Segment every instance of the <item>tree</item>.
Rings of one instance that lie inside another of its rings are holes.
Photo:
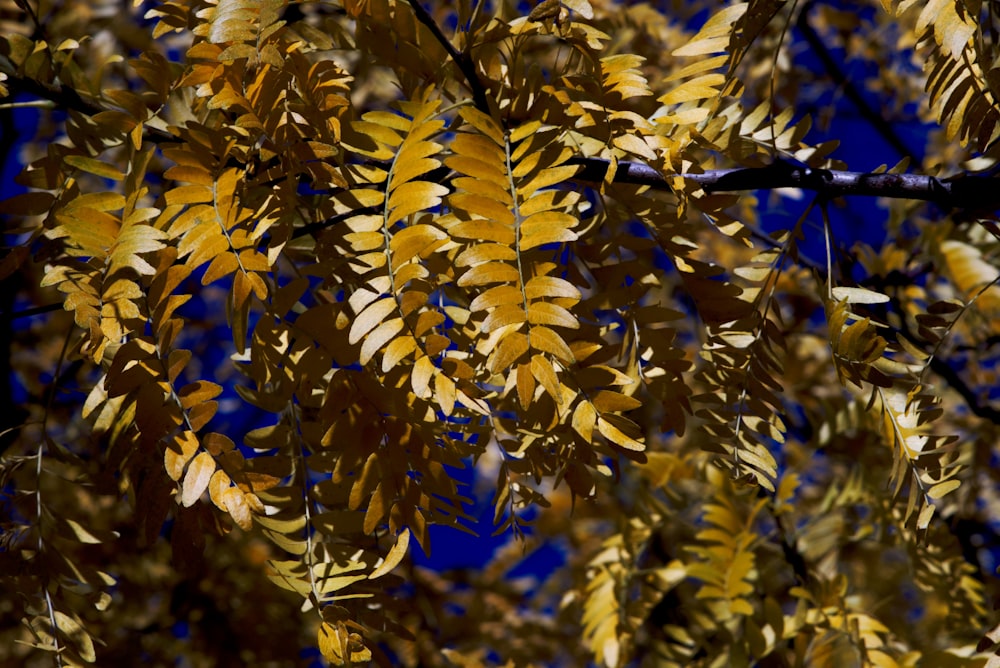
[[[21,192],[5,199],[4,338],[3,528],[2,662],[33,666],[142,660],[157,665],[292,665],[309,662],[311,645],[331,664],[470,665],[984,665],[997,651],[998,453],[997,361],[1000,314],[996,170],[1000,132],[999,23],[994,4],[965,0],[896,0],[849,5],[761,0],[735,4],[587,2],[248,1],[13,3],[0,12],[0,87],[8,135],[16,108],[37,111],[37,134],[19,152]],[[855,111],[892,154],[871,158],[897,167],[849,172],[833,141],[812,138],[810,112],[822,132],[830,109]],[[477,526],[478,499],[486,495],[502,546],[487,564],[432,570],[413,561]],[[861,238],[845,235],[842,208],[863,196],[880,197]],[[562,555],[551,574],[529,564],[544,546]],[[922,122],[917,149],[899,128]]]

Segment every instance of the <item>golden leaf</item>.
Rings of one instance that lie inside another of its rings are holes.
[[[566,308],[547,302],[536,301],[531,303],[527,310],[528,321],[534,325],[547,325],[564,327],[570,329],[576,329],[580,326],[577,320]]]
[[[165,450],[165,469],[171,479],[178,482],[181,478],[185,467],[198,450],[199,442],[193,431],[185,430],[169,441]]]
[[[528,337],[521,333],[517,332],[513,332],[502,338],[500,342],[494,350],[491,357],[490,368],[492,372],[497,373],[509,368],[523,355],[528,352],[529,346]]]
[[[612,415],[598,415],[596,422],[599,433],[611,442],[628,450],[641,451],[645,449],[645,445],[636,439],[626,434],[617,426],[610,421],[616,416]]]
[[[376,579],[392,571],[400,562],[405,555],[408,549],[410,534],[409,529],[403,529],[399,536],[382,563],[368,575],[369,579]]]
[[[537,350],[551,354],[560,360],[565,364],[572,364],[575,360],[572,351],[563,339],[557,333],[545,326],[535,326],[530,329],[529,338],[531,347]]]
[[[215,460],[208,452],[200,452],[189,464],[181,486],[181,503],[185,508],[193,505],[207,488],[216,469]]]

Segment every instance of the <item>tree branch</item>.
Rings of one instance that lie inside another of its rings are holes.
[[[466,81],[472,94],[475,107],[486,114],[491,114],[486,90],[478,76],[473,63],[467,55],[458,51],[442,32],[437,24],[418,0],[408,0],[417,18],[432,34],[435,38],[448,53],[453,62],[457,65]]]
[[[700,184],[707,193],[798,188],[813,191],[824,197],[867,196],[928,201],[946,208],[990,208],[1000,206],[1000,179],[985,176],[961,175],[947,179],[913,174],[873,173],[801,168],[782,161],[766,167],[708,170],[698,173],[687,173],[682,175],[685,180]],[[670,189],[658,170],[641,163],[619,162],[613,182],[644,185],[657,189]],[[610,161],[598,158],[577,158],[569,161],[583,166],[574,178],[584,181],[601,182],[608,168]]]
[[[58,109],[76,111],[86,116],[93,116],[103,112],[112,111],[117,109],[96,99],[85,99],[78,90],[66,84],[58,85],[41,82],[31,78],[8,74],[5,84],[13,97],[18,94],[22,94],[41,99],[51,101]],[[153,143],[175,142],[179,139],[164,131],[144,125],[143,130],[143,138]]]
[[[930,368],[937,375],[951,388],[955,390],[962,398],[971,412],[976,416],[989,421],[1000,426],[1000,410],[989,405],[981,403],[977,395],[954,369],[946,361],[933,356],[930,361]]]
[[[778,162],[767,167],[723,169],[683,174],[685,179],[701,185],[707,193],[798,188],[813,191],[828,198],[848,196],[869,196],[929,201],[946,208],[985,209],[1000,207],[1000,179],[982,176],[960,175],[946,179],[912,174],[870,173],[801,168],[785,162]],[[99,101],[85,99],[73,88],[42,83],[29,78],[12,76],[6,80],[10,90],[49,100],[64,109],[71,109],[90,116],[113,109]],[[467,59],[446,39],[420,4],[413,0],[412,5],[418,18],[437,35],[467,78],[478,108],[488,110],[486,92]],[[619,162],[613,180],[617,183],[643,185],[667,191],[669,186],[659,171],[645,164],[624,161]],[[575,179],[597,183],[603,181],[609,167],[609,161],[601,158],[573,158],[570,163],[582,166]],[[143,137],[154,143],[175,142],[179,139],[169,133],[146,126]]]

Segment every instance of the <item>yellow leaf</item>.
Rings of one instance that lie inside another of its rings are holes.
[[[935,510],[935,506],[931,504],[927,504],[922,509],[918,517],[917,524],[917,529],[922,531],[927,529]]]
[[[410,131],[411,121],[402,116],[392,112],[380,110],[368,112],[364,114],[364,119],[375,124],[403,132]]]
[[[513,332],[502,338],[493,353],[490,368],[492,372],[497,373],[501,372],[509,368],[521,358],[529,349],[528,341],[528,337],[519,332]]]
[[[216,468],[215,461],[209,453],[203,451],[194,458],[189,465],[182,484],[181,497],[182,506],[189,507],[196,502],[207,488]]]
[[[80,195],[72,201],[68,209],[83,209],[87,208],[103,212],[116,211],[122,209],[126,204],[125,198],[120,194],[113,192],[101,192],[97,193],[88,193]]]
[[[388,573],[398,565],[407,552],[410,536],[410,530],[405,527],[398,537],[396,542],[384,559],[382,563],[369,575],[369,579],[376,579]]]
[[[239,263],[234,253],[228,251],[215,256],[202,278],[202,285],[207,285],[236,271],[239,266]]]
[[[535,388],[535,379],[531,372],[531,368],[530,364],[523,364],[518,364],[514,372],[516,376],[516,387],[518,397],[522,410],[527,411],[533,401]]]
[[[528,181],[517,186],[517,192],[519,196],[526,199],[530,198],[538,191],[561,183],[573,177],[581,168],[577,165],[564,165],[562,166],[554,167],[543,169],[538,172]]]
[[[348,338],[350,344],[355,344],[383,321],[386,316],[397,308],[397,304],[394,297],[386,297],[371,304],[361,312],[352,324]]]
[[[871,304],[884,303],[890,301],[887,295],[863,288],[853,287],[834,287],[832,290],[833,297],[839,301],[845,301],[850,304]]]
[[[176,165],[168,169],[164,173],[164,178],[171,180],[184,182],[204,186],[211,186],[214,180],[208,171],[198,167],[180,165]]]
[[[681,108],[678,112],[662,116],[658,116],[655,121],[659,124],[690,125],[699,123],[707,118],[711,114],[708,108],[698,106],[688,109]]]
[[[503,305],[515,304],[520,305],[523,298],[521,290],[518,287],[510,285],[500,285],[488,289],[473,300],[469,307],[474,312],[488,310]]]
[[[520,246],[521,250],[527,250],[548,243],[575,241],[578,236],[570,228],[576,225],[577,221],[574,217],[564,213],[555,211],[542,211],[526,218],[520,227],[521,241]]]
[[[417,360],[411,373],[411,384],[414,394],[420,398],[425,399],[430,395],[429,387],[431,379],[437,369],[434,365],[433,361],[427,356],[422,356]]]
[[[636,409],[642,405],[640,401],[632,397],[612,391],[600,390],[591,395],[593,404],[596,409],[601,412],[618,412]]]
[[[528,281],[524,287],[525,294],[529,300],[533,300],[541,298],[565,298],[578,300],[581,298],[581,294],[577,288],[570,282],[561,278],[549,276],[535,276]]]
[[[105,178],[120,181],[124,179],[125,174],[111,164],[89,157],[77,155],[69,155],[63,159],[68,165],[86,172]]]
[[[461,287],[484,285],[492,283],[517,283],[520,279],[520,275],[516,267],[502,262],[488,262],[474,267],[463,273],[456,284]]]
[[[482,326],[484,331],[488,333],[506,326],[513,324],[525,322],[527,318],[523,308],[520,304],[506,304],[496,308],[490,312],[484,321]]]
[[[188,409],[202,404],[219,395],[222,391],[222,387],[215,383],[208,381],[196,381],[183,387],[178,393],[183,408]]]
[[[563,399],[561,389],[561,385],[556,370],[551,361],[541,355],[536,354],[532,356],[530,367],[532,374],[544,388],[556,404],[563,404]]]
[[[961,486],[961,481],[956,479],[952,479],[947,481],[936,484],[927,493],[931,499],[939,499]]]
[[[185,430],[175,436],[168,444],[165,451],[165,469],[171,479],[179,482],[183,473],[185,465],[189,462],[199,448],[199,442],[193,431]]]
[[[238,487],[231,487],[223,493],[223,499],[226,510],[241,529],[246,530],[252,529],[252,512],[247,501],[247,496]]]
[[[536,134],[541,127],[541,122],[537,120],[533,120],[523,124],[511,130],[509,136],[509,140],[511,144],[516,144],[529,137]]]
[[[253,272],[267,272],[271,270],[271,265],[266,256],[252,248],[247,248],[239,252],[239,263],[242,267],[244,271]]]
[[[491,163],[481,158],[487,156],[476,156],[469,150],[463,151],[463,146],[469,143],[469,139],[481,139],[477,137],[461,134],[452,142],[451,149],[457,154],[448,158],[445,162],[450,169],[478,180],[486,180],[501,188],[509,187],[504,171],[496,167],[503,164],[504,156],[496,147],[489,144],[487,149],[496,159],[496,163]],[[484,138],[482,142],[488,142]]]
[[[87,529],[77,521],[67,518],[56,518],[56,522],[61,536],[70,537],[70,536],[79,542],[85,544],[100,544],[118,537],[120,535],[116,532]]]
[[[419,314],[416,324],[413,327],[413,334],[418,337],[427,335],[433,328],[443,324],[446,320],[446,316],[443,312],[436,311],[425,311]],[[421,293],[411,293],[406,295],[416,294],[420,294],[424,297],[423,301],[425,304],[427,295]],[[444,346],[446,349],[450,344],[450,340]]]
[[[499,146],[504,146],[505,142],[504,135],[497,124],[493,119],[477,109],[467,106],[461,108],[460,114],[467,123],[475,128],[488,137]]]
[[[461,197],[490,202],[501,205],[505,209],[513,206],[514,202],[507,184],[499,185],[493,181],[466,177],[453,178],[453,186],[461,193]]]
[[[362,253],[385,247],[385,235],[382,230],[374,231],[353,232],[344,235],[344,240],[351,245],[351,249],[356,253]],[[382,221],[380,220],[380,227]]]
[[[390,128],[380,124],[365,120],[361,121],[352,121],[351,126],[354,130],[383,144],[390,146],[397,146],[401,144],[403,140],[399,134]],[[365,114],[366,119],[372,117],[372,114]],[[386,114],[386,116],[391,116],[391,114]]]
[[[226,511],[225,493],[231,486],[231,478],[219,468],[211,477],[208,488],[211,501],[221,510]]]
[[[439,167],[441,163],[435,159],[419,156],[411,149],[404,148],[396,157],[390,183],[390,192],[400,185],[411,181]],[[417,144],[426,148],[416,153],[425,154],[429,151],[436,153],[441,149],[440,145],[429,142],[421,142]]]
[[[466,132],[461,132],[456,135],[450,147],[455,154],[445,159],[444,163],[450,168],[463,174],[492,181],[502,187],[507,187],[507,156],[503,148],[485,136]],[[474,160],[475,164],[469,161]]]
[[[639,441],[627,435],[609,421],[608,416],[599,416],[597,419],[597,426],[600,433],[611,442],[623,448],[634,451],[641,451],[645,449],[645,445]]]
[[[586,19],[593,19],[594,15],[593,8],[588,0],[562,0],[562,4],[568,8],[578,13],[582,17]]]
[[[385,374],[417,349],[417,340],[412,336],[401,336],[392,340],[386,348],[382,360],[382,370]]]
[[[657,161],[657,154],[651,149],[646,141],[637,136],[630,134],[616,136],[612,143],[618,148],[651,161]]]
[[[52,613],[59,631],[67,638],[81,658],[87,662],[93,662],[97,659],[93,640],[90,635],[76,619],[55,609]]]
[[[676,86],[658,100],[665,105],[671,105],[716,97],[720,92],[717,87],[725,82],[725,76],[713,73],[697,77]]]
[[[390,196],[387,206],[390,212],[386,224],[390,226],[413,213],[438,206],[442,202],[441,198],[448,193],[448,189],[442,185],[425,181],[414,181],[402,185],[395,189]]]
[[[335,627],[329,623],[323,622],[320,626],[318,632],[318,646],[323,657],[335,665],[343,665],[345,662],[343,657],[344,653],[344,644],[338,635]]]
[[[575,360],[574,356],[571,350],[564,340],[554,331],[544,326],[535,326],[530,329],[530,343],[532,348],[544,352],[550,353],[566,364],[573,364]]]
[[[575,317],[566,309],[560,306],[547,302],[539,302],[532,302],[528,308],[528,320],[531,324],[538,325],[546,325],[559,326],[571,329],[578,329],[579,323]]]
[[[166,192],[164,196],[168,206],[193,204],[198,203],[207,203],[212,202],[213,198],[212,190],[207,187],[199,185],[191,185],[189,186],[180,186]]]
[[[673,56],[702,56],[726,51],[730,38],[730,28],[747,10],[747,3],[743,2],[732,5],[716,13],[704,24],[699,32],[684,46],[673,51]]]
[[[362,345],[359,355],[359,361],[362,365],[367,364],[376,353],[387,343],[401,331],[405,324],[402,318],[396,317],[381,324],[366,336]]]
[[[458,210],[479,216],[478,219],[464,221],[455,225],[449,230],[454,238],[490,241],[509,246],[513,245],[515,241],[514,228],[514,218],[512,212],[504,205],[494,200],[461,193],[450,196],[450,204]]]
[[[572,417],[572,427],[586,442],[591,443],[593,440],[593,429],[597,420],[597,414],[592,404],[586,400],[582,400],[577,405]]]
[[[390,242],[390,249],[393,254],[392,262],[394,266],[407,262],[415,256],[422,253],[431,246],[447,238],[445,234],[434,226],[423,224],[417,224],[405,228],[394,234]]]

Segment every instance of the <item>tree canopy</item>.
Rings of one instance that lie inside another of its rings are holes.
[[[972,0],[691,2],[418,0],[185,0],[150,2],[4,0],[0,5],[0,116],[6,160],[18,166],[0,206],[4,227],[2,349],[0,663],[23,665],[254,665],[332,665],[981,666],[998,661],[1000,386],[1000,226],[1000,22],[995,3]],[[426,559],[485,527],[497,549],[480,564],[430,568]],[[849,159],[834,136],[840,114],[852,114],[872,149]],[[30,135],[10,140],[26,118]]]

